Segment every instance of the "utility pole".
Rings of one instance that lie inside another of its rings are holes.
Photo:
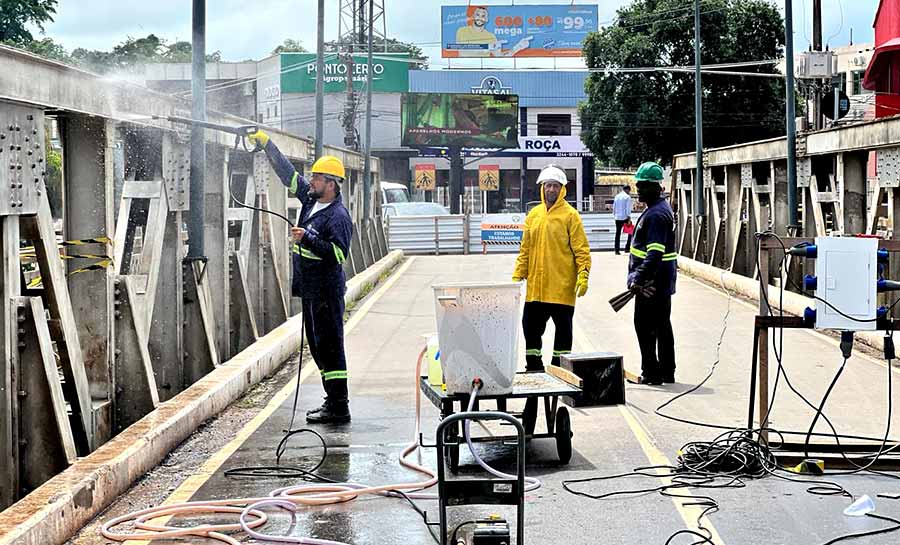
[[[189,245],[186,261],[205,261],[204,242],[204,174],[206,159],[205,136],[203,128],[195,124],[191,127],[190,166],[189,171],[190,183],[189,204],[190,208],[188,228]],[[205,18],[205,0],[193,0],[192,7],[192,119],[206,122],[207,117],[206,106]]]
[[[813,0],[812,7],[813,11],[812,22],[813,20],[812,43],[812,47],[813,51],[823,51],[822,36],[822,5],[821,0]],[[821,99],[819,85],[824,83],[824,80],[814,80],[815,84],[813,90],[813,95],[811,108],[813,117],[813,125],[814,129],[818,130],[823,128],[823,115],[821,111],[820,101]]]
[[[798,227],[796,157],[795,95],[794,86],[794,55],[792,9],[792,0],[785,0],[784,16],[785,24],[785,55],[786,65],[785,69],[786,77],[785,83],[786,111],[787,171],[787,187],[788,195],[789,229]]]
[[[370,200],[372,183],[371,176],[371,170],[372,114],[373,72],[373,33],[374,11],[374,0],[368,0],[368,31],[366,101],[365,146],[363,185],[363,216],[367,221],[370,216]]]
[[[324,12],[325,0],[318,0],[317,41],[317,54],[316,77],[315,100],[315,155],[317,159],[323,155],[324,135],[324,53],[324,25],[325,19]]]
[[[357,150],[361,149],[356,129],[356,113],[359,97],[353,88],[352,78],[355,70],[354,61],[352,55],[355,48],[362,52],[362,48],[373,49],[369,44],[369,35],[372,34],[372,42],[381,39],[382,44],[386,44],[386,22],[384,0],[340,0],[338,15],[338,42],[345,55],[349,54],[345,59],[348,80],[347,93],[342,121],[345,132],[345,146]]]
[[[703,149],[702,92],[701,67],[700,9],[700,0],[694,0],[694,44],[695,66],[695,124],[696,170],[693,190],[694,194],[694,213],[698,230],[698,236],[705,210],[703,189],[704,185],[703,174]]]

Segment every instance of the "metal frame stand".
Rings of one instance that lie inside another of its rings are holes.
[[[451,506],[472,505],[515,505],[517,509],[516,544],[522,545],[524,532],[525,448],[525,429],[518,419],[508,414],[499,412],[463,412],[448,416],[441,421],[436,430],[438,461],[438,484],[441,544],[447,545],[447,508]],[[459,447],[457,431],[460,423],[466,420],[478,421],[503,420],[516,429],[517,470],[515,479],[483,478],[447,479],[447,470],[445,456],[445,446]]]
[[[774,328],[785,329],[812,329],[812,325],[806,322],[801,316],[775,316],[767,302],[768,293],[762,292],[769,287],[770,250],[781,250],[781,244],[777,240],[765,239],[759,243],[760,290],[759,297],[759,313],[755,318],[749,389],[747,429],[754,429],[754,412],[758,415],[761,442],[768,443],[768,414],[770,409],[769,388],[769,330]],[[882,442],[834,443],[810,442],[808,450],[818,458],[824,459],[829,468],[853,468],[846,458],[865,466],[882,448]],[[806,445],[801,442],[784,442],[771,448],[781,464],[793,465],[805,458]],[[900,457],[891,453],[879,458],[878,462],[872,465],[870,469],[893,470],[900,469]],[[782,237],[782,241],[787,248],[803,243],[815,243],[813,238]],[[900,252],[900,240],[882,240],[878,245],[892,253]],[[890,321],[886,317],[878,321],[878,330],[884,331],[890,328]],[[897,443],[888,442],[884,449],[893,448]],[[782,273],[782,282],[786,282],[787,272]]]

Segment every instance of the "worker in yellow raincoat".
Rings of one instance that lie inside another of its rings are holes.
[[[558,366],[561,355],[571,353],[573,338],[573,323],[575,300],[586,293],[591,265],[590,248],[579,213],[565,201],[567,179],[563,170],[554,166],[546,166],[538,177],[542,203],[530,211],[526,219],[524,234],[512,281],[527,281],[527,290],[523,316],[523,326],[526,345],[526,371],[543,371],[542,339],[548,319],[553,319],[555,330],[552,364]]]

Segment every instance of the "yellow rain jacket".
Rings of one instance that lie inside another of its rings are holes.
[[[526,219],[523,238],[513,277],[527,280],[526,302],[535,301],[575,306],[575,286],[578,273],[582,271],[590,271],[591,263],[590,248],[579,213],[565,201],[566,189],[562,187],[558,199],[548,211],[546,206],[542,187],[540,192],[542,204],[532,209]]]

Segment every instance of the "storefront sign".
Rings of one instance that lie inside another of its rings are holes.
[[[495,191],[499,190],[500,171],[499,166],[495,164],[489,165],[479,165],[479,173],[478,177],[479,183],[479,189],[483,191]]]
[[[519,151],[571,153],[589,151],[585,146],[580,137],[576,135],[574,136],[519,136]]]
[[[432,163],[430,164],[419,164],[415,165],[415,169],[414,188],[417,190],[431,191],[435,189],[436,183],[436,165]]]
[[[525,214],[486,214],[482,216],[481,235],[481,240],[483,244],[520,244],[523,238]]]
[[[495,76],[488,76],[483,78],[480,84],[475,87],[471,87],[471,93],[476,94],[512,94],[512,88],[504,86],[501,80]]]
[[[373,60],[372,78],[373,82],[373,92],[392,93],[400,93],[407,92],[409,88],[409,54],[379,53]],[[315,54],[301,53],[281,53],[281,93],[314,93],[317,75]],[[349,68],[348,63],[336,56],[330,55],[326,57],[324,72],[324,92],[346,92]],[[368,68],[366,55],[354,55],[352,69],[354,89],[362,89],[367,81]]]

